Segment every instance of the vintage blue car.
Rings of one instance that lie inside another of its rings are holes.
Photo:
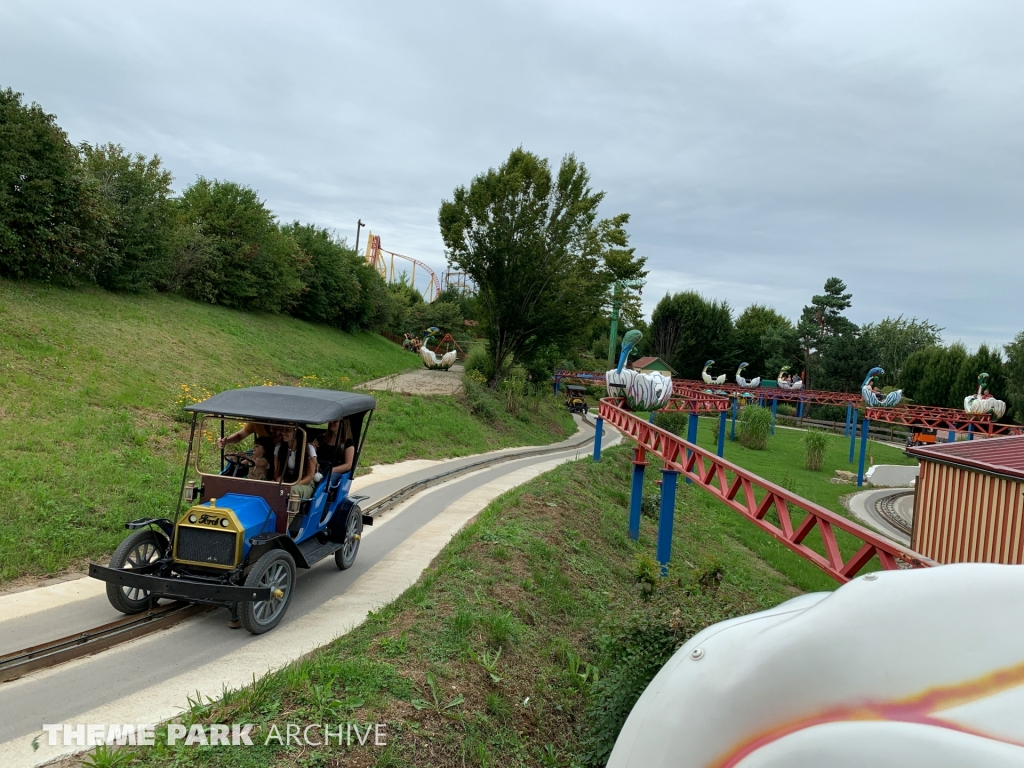
[[[296,568],[308,568],[332,554],[339,570],[354,564],[364,523],[373,524],[358,505],[365,498],[348,493],[376,402],[370,395],[299,387],[267,386],[226,391],[185,409],[193,413],[186,461],[175,519],[143,518],[125,524],[132,533],[117,547],[108,566],[91,563],[88,575],[107,582],[107,597],[114,608],[126,614],[142,613],[161,597],[228,607],[232,626],[242,626],[257,635],[276,627],[285,614],[295,586]]]

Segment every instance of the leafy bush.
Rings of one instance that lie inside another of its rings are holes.
[[[841,422],[845,422],[846,416],[846,410],[845,406],[831,405],[811,405],[804,415],[815,419],[821,420]]]
[[[747,405],[740,411],[739,442],[746,447],[756,450],[764,450],[767,446],[770,435],[772,414],[768,408],[752,405]]]
[[[501,381],[500,388],[505,397],[505,411],[517,418],[520,416],[523,401],[527,393],[526,370],[517,366],[511,370],[506,378]]]
[[[824,462],[828,441],[829,432],[823,430],[811,428],[806,430],[803,436],[803,441],[806,452],[806,468],[810,470],[816,471],[820,470]]]
[[[21,94],[9,89],[0,90],[0,276],[72,285],[93,280],[104,246],[104,234],[107,228],[103,199],[96,185],[82,169],[78,154],[52,114],[47,114],[38,104],[24,105]]]
[[[677,412],[668,412],[666,413],[658,412],[655,418],[655,425],[685,439],[687,434],[688,418],[688,414]]]
[[[788,416],[795,416],[797,412],[797,408],[791,404],[783,403],[778,403],[776,409],[777,415]]]
[[[492,357],[486,344],[479,344],[470,348],[464,363],[464,369],[467,374],[476,371],[482,376],[484,382],[489,382],[492,378],[494,374],[494,362]]]
[[[702,628],[728,617],[726,610],[715,602],[712,595],[685,595],[676,590],[664,589],[659,586],[641,608],[621,619],[618,611],[612,611],[598,638],[596,664],[601,673],[591,688],[586,711],[589,729],[584,741],[581,763],[586,766],[605,766],[613,745],[630,711],[643,691],[654,676],[685,641]]]
[[[467,406],[473,415],[486,419],[494,419],[499,413],[495,395],[492,391],[477,379],[478,374],[474,370],[463,377],[463,388]]]

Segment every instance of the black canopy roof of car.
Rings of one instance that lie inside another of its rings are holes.
[[[571,391],[581,391],[586,392],[586,388],[580,385],[567,385],[567,389]]]
[[[259,420],[313,424],[320,424],[375,409],[376,403],[372,396],[341,391],[285,386],[259,386],[225,391],[204,401],[185,407],[186,411]]]

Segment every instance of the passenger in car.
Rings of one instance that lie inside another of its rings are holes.
[[[329,422],[326,432],[317,438],[316,446],[323,461],[331,462],[332,468],[332,476],[339,480],[342,474],[351,471],[354,460],[354,441],[350,423],[347,419]]]
[[[257,440],[254,445],[252,458],[255,463],[249,470],[247,478],[251,480],[266,480],[270,464],[265,456],[266,452],[266,448],[263,440]]]
[[[292,485],[292,490],[298,493],[300,498],[311,498],[315,486],[314,477],[317,467],[317,451],[311,443],[306,443],[303,451],[304,438],[294,426],[286,426],[281,429],[281,441],[275,448],[275,462],[276,470],[275,481]],[[304,455],[306,460],[302,461]]]

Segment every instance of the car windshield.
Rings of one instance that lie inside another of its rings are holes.
[[[225,475],[245,480],[290,482],[284,473],[298,477],[303,476],[306,453],[305,449],[307,435],[304,428],[247,420],[206,417],[201,420],[197,434],[196,469],[202,475]],[[289,453],[296,458],[291,459],[292,466],[288,468]]]

